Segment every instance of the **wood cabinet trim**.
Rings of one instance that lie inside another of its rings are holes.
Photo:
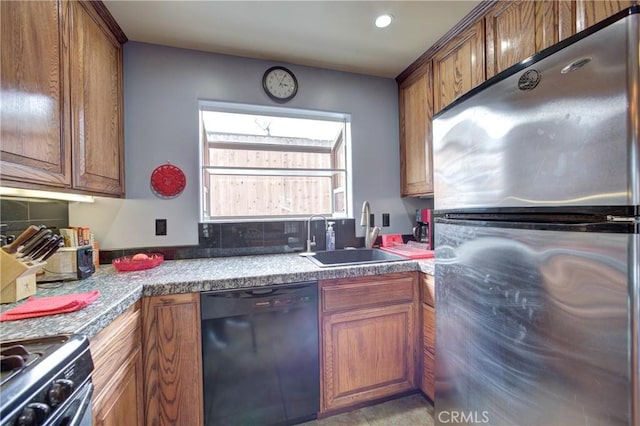
[[[429,61],[424,63],[413,72],[406,77],[403,81],[398,84],[398,88],[404,88],[409,86],[413,84],[418,80],[425,74],[431,70],[431,61]]]
[[[421,301],[435,308],[435,278],[433,275],[425,274],[421,274]]]
[[[400,73],[396,78],[396,82],[399,83],[403,82],[413,71],[421,66],[425,63],[429,62],[439,50],[453,39],[467,27],[474,24],[478,19],[482,19],[485,14],[498,0],[487,0],[481,2],[471,11],[429,48],[417,59]]]
[[[90,0],[89,2],[93,8],[95,12],[102,20],[109,30],[120,44],[125,44],[128,40],[127,36],[118,24],[111,14],[102,1]]]
[[[421,384],[421,388],[424,393],[433,401],[435,400],[435,358],[433,354],[425,349],[424,349],[422,353],[423,362],[422,367]]]
[[[422,326],[423,348],[434,354],[435,354],[435,309],[432,307],[422,302]]]

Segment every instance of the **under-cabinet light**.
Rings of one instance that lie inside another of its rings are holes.
[[[10,196],[30,198],[39,198],[59,200],[92,203],[94,202],[94,197],[89,195],[78,194],[47,191],[17,188],[0,187],[0,196]]]

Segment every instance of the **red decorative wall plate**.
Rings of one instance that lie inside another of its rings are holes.
[[[186,176],[180,168],[170,164],[166,164],[158,167],[151,173],[151,188],[156,195],[163,198],[170,198],[179,195],[184,189],[186,185]]]

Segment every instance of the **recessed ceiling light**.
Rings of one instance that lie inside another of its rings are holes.
[[[379,28],[384,28],[390,25],[393,19],[393,16],[389,14],[385,14],[378,16],[375,21],[375,25]]]

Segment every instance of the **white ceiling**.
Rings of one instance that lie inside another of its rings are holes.
[[[477,5],[480,1],[302,1],[172,1],[147,0],[138,1],[104,0],[105,4],[130,40],[261,59],[388,77],[395,77],[416,59]],[[373,24],[377,14],[391,13],[395,19],[389,28],[378,29]]]

